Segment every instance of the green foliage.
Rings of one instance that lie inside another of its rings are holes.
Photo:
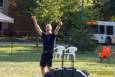
[[[67,1],[69,0],[64,0],[63,3],[63,7],[61,9],[63,12],[63,14],[61,18],[64,23],[63,25],[64,25],[62,32],[66,33],[65,32],[68,34],[72,34],[70,33],[76,28],[80,28],[80,23],[81,11],[80,13],[81,9],[81,6],[80,8],[81,4],[79,3],[82,3],[78,0],[71,0]]]
[[[92,0],[93,2],[92,8],[93,10],[93,14],[95,19],[100,20],[102,19],[102,15],[101,10],[103,6],[103,2],[102,4],[103,0]]]
[[[55,0],[37,0],[38,7],[35,9],[34,8],[33,14],[37,16],[38,20],[40,23],[45,23],[43,22],[48,23],[46,22],[50,23],[59,21],[63,13],[62,13],[60,9],[61,9],[61,0],[53,1]]]
[[[93,0],[94,6],[93,4],[94,8],[94,11],[98,11],[96,12],[97,14],[98,17],[99,15],[99,19],[102,20],[114,20],[115,12],[115,5],[114,7],[115,3],[115,0]]]
[[[105,15],[107,18],[112,20],[111,17],[112,19],[114,15],[115,17],[115,0],[109,0],[109,1],[105,3],[102,10],[103,10],[104,17]]]
[[[9,4],[10,14],[12,11],[12,15],[15,16],[26,16],[32,14],[29,12],[32,12],[34,8],[38,7],[36,1],[37,0],[9,0]]]
[[[78,47],[80,51],[93,51],[97,45],[96,44],[94,41],[90,39],[92,37],[88,35],[88,31],[76,30],[76,31],[72,33],[71,40],[70,40],[72,44]]]

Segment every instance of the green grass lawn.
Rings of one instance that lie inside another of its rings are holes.
[[[40,70],[39,63],[40,57],[42,50],[42,48],[40,47],[29,46],[21,45],[14,45],[14,46],[11,50],[10,45],[8,46],[0,46],[0,77],[40,77]],[[88,70],[90,74],[90,77],[115,77],[115,58],[111,58],[111,64],[108,64],[105,60],[104,64],[99,63],[99,59],[96,55],[95,53],[91,52],[89,54],[89,52],[82,54],[78,53],[80,52],[78,51],[76,60],[74,65],[76,69],[82,69],[80,70],[84,69]],[[61,64],[60,60],[53,60],[53,68],[57,68],[61,66]],[[66,61],[64,65],[67,67],[69,67],[71,65],[70,62]],[[12,49],[12,53],[11,51]]]

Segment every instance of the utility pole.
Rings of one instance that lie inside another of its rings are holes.
[[[83,26],[82,22],[84,21],[84,0],[82,0],[82,4],[81,13],[81,22],[80,20],[81,32],[83,30]]]
[[[81,16],[81,23],[84,19],[84,0],[82,0],[82,5]]]

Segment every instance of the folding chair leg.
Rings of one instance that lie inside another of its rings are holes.
[[[61,60],[62,59],[62,55],[60,53],[59,55],[59,59]]]
[[[75,62],[76,57],[77,56],[73,55],[74,59]]]
[[[67,55],[67,60],[69,60],[70,56],[71,55]]]

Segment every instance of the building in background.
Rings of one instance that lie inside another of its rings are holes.
[[[0,0],[0,12],[4,13],[4,14],[8,15],[8,0]],[[8,23],[6,23],[0,22],[0,34],[4,34],[4,29],[7,29],[8,25]]]
[[[8,4],[9,4],[8,10],[9,12],[8,11],[9,16],[13,17],[14,19],[14,24],[9,24],[7,32],[9,30],[13,30],[11,31],[15,32],[15,34],[19,36],[20,35],[24,35],[22,36],[29,35],[36,35],[36,31],[34,27],[33,23],[31,19],[31,16],[27,13],[25,8],[24,5],[23,1],[26,2],[26,0],[9,0]],[[28,8],[30,7],[25,7]],[[25,5],[27,5],[26,3]]]
[[[0,35],[4,35],[6,33],[4,31],[8,29],[8,23],[14,23],[14,19],[8,16],[8,0],[0,0]]]
[[[36,32],[34,28],[33,23],[31,19],[31,17],[26,14],[25,15],[21,14],[19,16],[18,12],[19,10],[17,4],[18,6],[18,2],[15,2],[18,0],[0,0],[0,35],[7,35],[11,34],[12,31],[15,35],[32,35],[36,34]],[[8,22],[9,22],[9,18],[11,22],[12,21],[13,24],[9,23],[5,23]],[[3,19],[7,20],[6,19],[8,20],[6,21],[3,20]],[[2,21],[1,19],[2,18]]]

